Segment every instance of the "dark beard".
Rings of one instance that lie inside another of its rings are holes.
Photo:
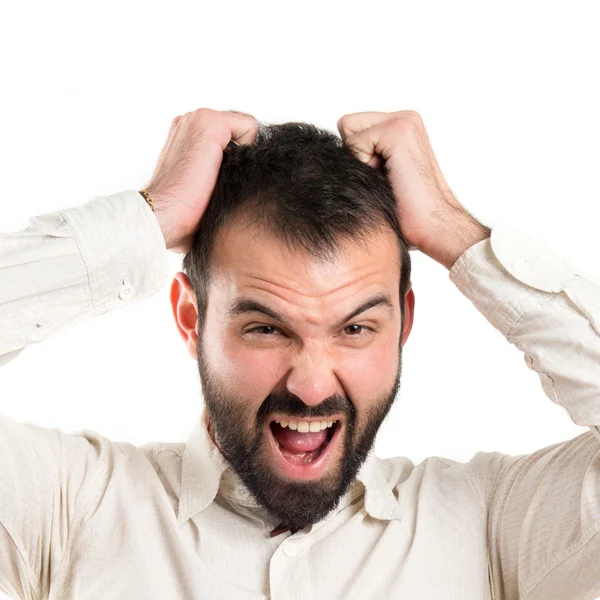
[[[373,405],[363,418],[366,422],[359,432],[357,428],[356,409],[349,400],[340,396],[331,396],[312,408],[307,406],[296,396],[286,391],[269,394],[255,415],[244,409],[247,405],[242,398],[238,398],[225,394],[223,387],[209,371],[199,342],[198,351],[198,364],[207,414],[223,455],[258,503],[276,519],[292,529],[299,529],[322,520],[335,508],[352,483],[374,444],[377,433],[393,403],[400,387],[402,354],[399,350],[397,375],[392,389]],[[279,412],[298,418],[325,417],[336,414],[345,414],[345,430],[342,455],[337,465],[325,475],[314,481],[291,481],[282,479],[265,464],[265,453],[269,451],[264,432],[270,415]],[[246,427],[252,424],[252,433],[247,433]]]

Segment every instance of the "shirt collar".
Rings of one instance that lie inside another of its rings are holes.
[[[224,473],[232,469],[211,438],[208,432],[205,407],[202,406],[200,417],[189,437],[182,459],[182,469],[181,490],[179,499],[178,522],[182,523],[211,504],[217,495]],[[387,481],[380,459],[371,452],[360,469],[355,482],[338,505],[336,512],[347,505],[364,491],[366,512],[372,517],[383,520],[401,519],[402,513],[398,501],[393,493],[391,484]],[[358,486],[364,488],[359,491]]]
[[[182,523],[186,521],[193,515],[203,510],[213,501],[217,494],[222,475],[230,466],[211,438],[207,426],[205,406],[202,406],[200,417],[189,437],[182,459],[181,490],[179,500],[178,522]]]

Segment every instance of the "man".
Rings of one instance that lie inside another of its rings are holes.
[[[411,111],[348,114],[338,122],[341,139],[303,123],[260,128],[250,115],[201,109],[175,119],[152,178],[143,193],[128,191],[33,219],[26,230],[1,237],[0,353],[5,363],[26,347],[75,322],[147,298],[166,280],[165,249],[184,254],[184,271],[172,280],[171,299],[176,326],[199,369],[206,407],[187,444],[148,444],[141,447],[111,441],[90,430],[71,434],[4,419],[0,420],[0,590],[20,598],[271,599],[591,599],[600,594],[600,288],[581,273],[512,227],[484,227],[457,202],[440,172],[419,114]],[[433,457],[416,466],[405,458],[380,460],[369,451],[400,386],[402,348],[412,328],[415,302],[407,248],[418,249],[449,269],[450,279],[496,329],[523,352],[528,366],[539,374],[545,394],[591,431],[523,457],[478,452],[468,464]]]

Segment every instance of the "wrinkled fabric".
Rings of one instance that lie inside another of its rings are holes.
[[[379,459],[372,453],[335,511],[310,528],[269,537],[277,523],[255,501],[209,438],[203,408],[187,442],[135,445],[110,440],[91,430],[68,433],[0,417],[0,590],[16,598],[64,600],[193,600],[197,599],[350,600],[401,598],[416,600],[590,600],[600,596],[600,289],[590,277],[514,227],[504,225],[493,228],[491,237],[470,247],[453,266],[448,277],[503,337],[522,352],[526,366],[537,373],[546,397],[563,407],[574,423],[589,428],[585,433],[527,455],[511,456],[496,452],[478,452],[467,464],[432,456],[416,466],[408,458]],[[21,232],[0,234],[0,364],[16,358],[27,347],[81,321],[146,299],[166,285],[168,275],[167,254],[157,219],[138,192],[131,190],[92,200],[80,206],[32,218]],[[3,407],[19,401],[2,393]]]

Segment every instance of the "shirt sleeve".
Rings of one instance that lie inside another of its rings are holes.
[[[63,565],[64,556],[91,506],[96,502],[110,482],[110,467],[122,459],[118,445],[89,430],[71,433],[27,423],[20,423],[0,415],[0,591],[14,598],[36,600],[49,597],[54,576]]]
[[[516,228],[503,225],[493,229],[491,237],[476,244],[465,252],[450,270],[450,278],[460,290],[505,338],[523,352],[526,365],[538,374],[544,392],[550,400],[563,408],[577,425],[588,427],[589,431],[571,440],[547,447],[528,455],[511,456],[496,452],[478,452],[467,465],[481,493],[482,504],[487,512],[490,579],[494,599],[551,600],[593,599],[600,596],[600,424],[600,286],[589,276],[540,243]]]
[[[31,218],[24,229],[16,233],[0,234],[0,364],[8,362],[30,344],[41,342],[52,334],[86,319],[144,299],[157,292],[166,282],[168,263],[164,240],[156,217],[138,191],[126,191],[109,196],[96,198],[80,206]],[[0,416],[0,591],[18,598],[39,599],[48,597],[52,581],[93,490],[97,493],[98,477],[114,459],[116,446],[89,431],[69,434]]]
[[[80,206],[33,217],[21,231],[14,233],[0,233],[0,366],[11,360],[29,344],[41,342],[53,334],[86,319],[138,302],[155,294],[167,282],[168,262],[164,239],[156,217],[142,196],[137,191],[129,190],[112,195],[95,198]]]

